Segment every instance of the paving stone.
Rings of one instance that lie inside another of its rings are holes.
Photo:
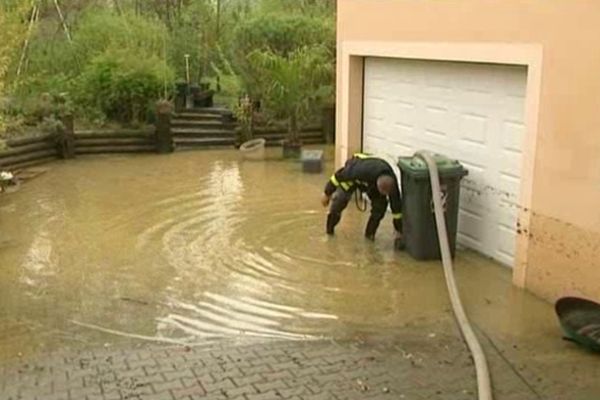
[[[0,384],[0,400],[11,399],[21,393],[23,399],[63,400],[167,400],[186,399],[260,400],[264,399],[305,400],[336,399],[465,400],[475,398],[475,377],[472,363],[461,341],[453,338],[445,341],[447,349],[428,338],[407,339],[392,343],[379,342],[366,344],[321,342],[270,342],[234,346],[227,340],[209,348],[148,346],[117,349],[100,349],[77,353],[54,354],[35,360],[17,360],[0,364],[3,373]],[[489,358],[493,368],[496,400],[538,400],[527,386],[497,355],[491,354]],[[561,400],[567,398],[570,386],[541,378],[544,369],[536,370],[523,368],[521,374],[544,398]]]

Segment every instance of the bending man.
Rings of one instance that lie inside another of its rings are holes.
[[[346,162],[345,166],[334,173],[326,184],[321,203],[326,207],[331,203],[326,225],[326,233],[333,236],[335,227],[341,219],[341,215],[350,200],[352,195],[357,189],[367,194],[371,202],[371,214],[365,230],[365,237],[370,240],[374,240],[375,235],[381,221],[385,215],[389,201],[393,216],[393,222],[396,233],[396,242],[399,247],[401,246],[402,229],[401,198],[397,180],[392,167],[382,159],[358,153]]]

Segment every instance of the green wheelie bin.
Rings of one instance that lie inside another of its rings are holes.
[[[429,260],[441,258],[440,248],[437,234],[429,172],[427,165],[423,159],[415,155],[411,157],[400,157],[398,163],[401,173],[403,229],[404,244],[407,252],[417,260]],[[455,253],[459,206],[460,186],[461,179],[469,172],[458,162],[439,154],[433,156],[438,168],[443,204],[450,248],[453,258]]]

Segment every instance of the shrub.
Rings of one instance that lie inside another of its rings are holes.
[[[167,93],[171,91],[173,80],[173,73],[163,60],[153,57],[143,57],[126,51],[107,51],[106,53],[96,57],[91,62],[84,70],[78,81],[76,96],[82,106],[96,109],[103,113],[107,118],[123,122],[143,122],[153,110],[154,104]]]
[[[5,1],[0,4],[0,103],[7,102],[8,92],[7,87],[9,86],[8,77],[10,68],[15,62],[20,55],[19,50],[26,35],[27,29],[27,11],[30,4],[24,1],[20,2],[16,1]],[[8,127],[9,118],[3,115],[5,110],[4,104],[0,109],[0,133],[3,133]]]
[[[297,142],[299,126],[303,124],[309,117],[320,97],[327,96],[331,90],[331,65],[328,60],[326,48],[313,46],[299,49],[285,56],[280,55],[268,50],[264,51],[256,50],[249,54],[249,62],[257,70],[262,70],[268,79],[263,80],[261,90],[266,111],[273,119],[282,119],[288,121],[289,141]]]
[[[298,49],[306,46],[325,45],[328,49],[333,50],[335,43],[335,33],[333,25],[326,19],[300,15],[277,13],[258,14],[240,25],[235,32],[235,51],[240,56],[245,56],[253,50],[269,50],[275,54],[285,56]]]
[[[135,15],[129,12],[117,13],[105,8],[91,7],[83,12],[71,26],[73,42],[69,43],[62,34],[53,34],[56,24],[49,20],[39,22],[29,49],[28,68],[15,91],[15,101],[32,122],[40,120],[40,93],[48,93],[54,97],[61,93],[67,93],[76,100],[76,113],[89,121],[101,123],[108,117],[117,119],[121,122],[139,121],[146,118],[150,106],[164,89],[165,83],[169,86],[172,79],[170,71],[165,65],[165,46],[168,34],[165,26],[158,18]]]
[[[244,85],[249,93],[254,98],[260,98],[265,94],[262,90],[270,79],[263,69],[255,67],[252,63],[248,63],[248,55],[253,52],[268,52],[275,56],[286,58],[296,51],[308,47],[320,47],[319,53],[325,57],[327,63],[333,65],[335,57],[335,32],[333,24],[326,19],[300,15],[277,13],[269,13],[256,15],[240,25],[235,31],[233,49],[233,63],[244,81]]]

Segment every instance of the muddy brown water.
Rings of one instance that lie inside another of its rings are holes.
[[[17,192],[0,196],[0,358],[24,354],[32,355],[42,351],[152,340],[170,342],[200,344],[225,338],[305,340],[319,338],[345,339],[390,334],[407,326],[426,326],[423,336],[435,334],[436,321],[451,314],[440,263],[415,261],[404,253],[392,250],[393,234],[389,216],[383,221],[375,243],[366,242],[361,235],[368,215],[350,205],[333,239],[324,235],[325,210],[319,205],[320,192],[333,166],[330,160],[324,174],[302,175],[298,163],[278,161],[242,162],[235,151],[202,151],[165,155],[92,157],[48,165],[48,172],[23,185]],[[456,260],[457,277],[467,311],[479,329],[504,342],[525,347],[535,345],[536,352],[575,351],[563,343],[550,305],[510,285],[510,270],[472,252],[460,250]],[[333,149],[326,149],[329,160]]]

